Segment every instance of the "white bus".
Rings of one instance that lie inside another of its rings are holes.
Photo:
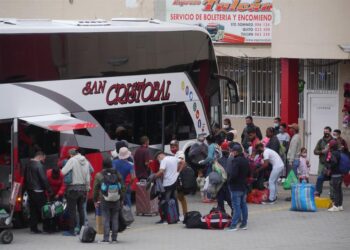
[[[115,132],[118,127],[125,128],[124,138],[132,145],[139,145],[140,136],[148,135],[152,148],[168,150],[170,139],[177,138],[184,149],[190,140],[196,139],[200,134],[207,135],[210,131],[210,122],[220,122],[220,83],[231,90],[231,101],[238,102],[237,86],[232,80],[219,76],[212,42],[208,33],[200,27],[165,23],[153,20],[133,19],[121,19],[86,21],[16,20],[0,20],[0,204],[6,204],[13,181],[23,183],[23,167],[36,149],[42,149],[48,156],[47,167],[51,167],[66,156],[68,148],[77,147],[83,150],[97,172],[101,169],[102,153],[115,149]],[[16,211],[22,211],[25,199],[19,196]]]

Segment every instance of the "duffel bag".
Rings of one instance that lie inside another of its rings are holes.
[[[42,219],[51,219],[55,217],[55,207],[52,202],[48,202],[42,207],[41,212]]]
[[[190,211],[185,214],[183,224],[185,224],[186,228],[205,228],[207,227],[205,223],[201,221],[202,216],[200,212],[196,211]]]
[[[226,213],[222,212],[218,210],[216,210],[201,218],[201,221],[205,223],[205,229],[223,229],[226,227],[230,226],[232,217]]]

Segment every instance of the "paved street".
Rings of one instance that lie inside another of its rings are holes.
[[[79,248],[90,249],[125,249],[129,250],[140,249],[150,249],[154,250],[163,249],[169,250],[186,249],[196,250],[205,249],[298,249],[349,249],[350,245],[350,189],[344,189],[344,212],[331,213],[323,210],[313,213],[289,212],[289,202],[285,202],[284,198],[288,195],[288,192],[280,190],[278,203],[274,205],[249,205],[249,218],[247,231],[228,232],[217,230],[185,229],[183,224],[169,225],[154,225],[159,217],[137,217],[132,227],[118,236],[119,243],[117,245],[80,243],[77,237],[65,237],[60,234],[50,235],[30,235],[27,229],[14,231],[15,237],[14,242],[8,246],[0,245],[1,249],[11,250],[52,249],[75,249]],[[197,210],[204,214],[208,213],[213,204],[205,204],[200,202],[199,195],[189,198],[189,210]],[[90,223],[94,222],[94,215],[90,214]],[[101,235],[97,235],[97,240],[101,239]],[[330,190],[326,188],[324,194]]]

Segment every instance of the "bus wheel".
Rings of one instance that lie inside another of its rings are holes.
[[[22,196],[21,205],[21,209],[20,211],[15,213],[14,215],[13,224],[14,228],[23,228],[28,226],[29,221],[30,217],[29,198],[28,193],[26,192],[24,192]]]

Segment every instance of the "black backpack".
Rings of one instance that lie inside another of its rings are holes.
[[[195,172],[194,171],[191,167],[187,166],[180,172],[178,179],[178,188],[177,186],[178,191],[179,191],[185,194],[195,194],[197,189],[197,185]]]
[[[95,241],[96,232],[94,228],[89,226],[82,226],[79,237],[80,241],[84,243],[91,243]]]

